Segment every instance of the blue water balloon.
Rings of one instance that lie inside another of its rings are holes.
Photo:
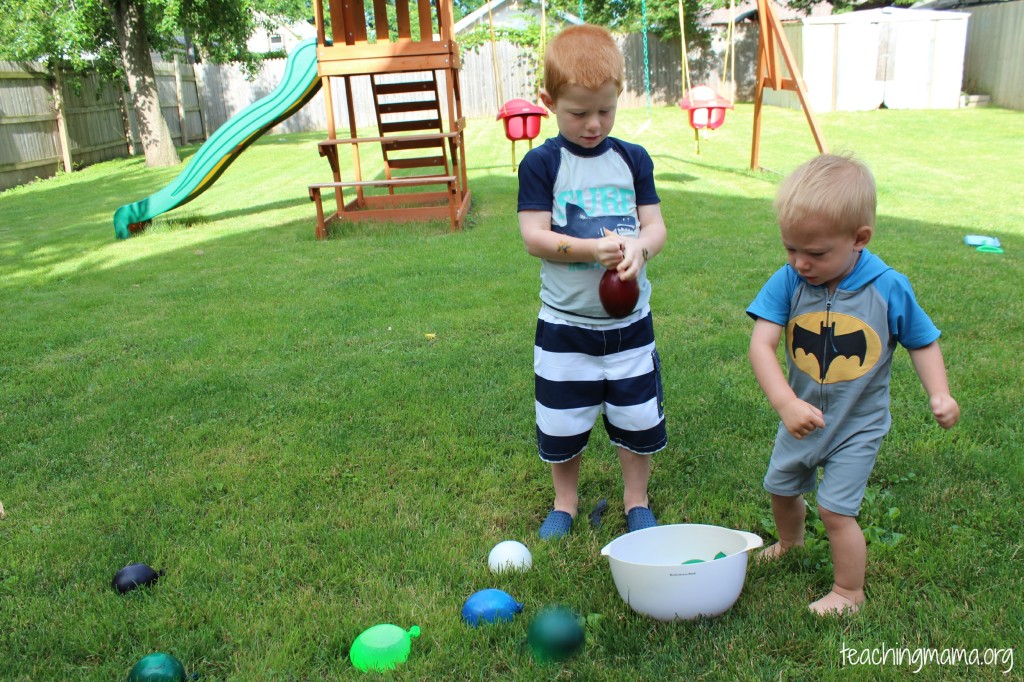
[[[466,601],[462,610],[462,619],[468,624],[475,627],[483,623],[492,623],[498,621],[512,621],[517,613],[522,612],[524,605],[515,601],[511,596],[502,590],[494,589],[484,589],[473,594]]]

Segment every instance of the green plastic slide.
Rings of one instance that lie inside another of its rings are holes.
[[[282,81],[272,93],[247,107],[218,128],[198,150],[178,176],[164,188],[140,201],[122,206],[114,214],[115,236],[120,239],[126,238],[143,227],[156,216],[178,207],[194,199],[211,186],[235,159],[258,137],[299,110],[316,94],[320,87],[317,65],[316,39],[312,38],[298,44],[288,57]]]

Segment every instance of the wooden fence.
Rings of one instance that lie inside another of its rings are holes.
[[[461,83],[463,114],[469,118],[494,117],[504,101],[519,98],[535,101],[537,94],[537,66],[532,53],[505,42],[498,42],[493,49],[488,43],[477,50],[464,50]],[[204,114],[209,129],[213,131],[252,102],[269,94],[280,81],[284,72],[284,59],[264,62],[263,68],[253,81],[248,81],[240,68],[234,66],[196,64],[194,68]],[[660,43],[651,39],[648,59],[651,69],[652,105],[659,106],[677,101],[681,97],[680,46]],[[642,40],[639,35],[623,38],[623,47],[627,57],[627,85],[620,101],[621,108],[644,107],[647,101],[643,70]],[[326,116],[322,92],[300,111],[271,130],[272,133],[326,130]],[[374,126],[376,121],[369,77],[354,77],[352,81],[355,119],[357,127]],[[335,111],[346,112],[341,88],[334,88],[334,96],[339,99]],[[337,125],[343,127],[349,124],[344,115]]]
[[[135,112],[126,104],[123,91],[91,74],[72,84],[62,73],[51,74],[40,64],[0,62],[0,190],[102,161],[142,152]],[[162,111],[176,146],[207,138],[192,66],[174,63],[156,63],[155,70]]]
[[[969,20],[965,61],[964,89],[970,94],[982,94],[989,95],[993,104],[1010,109],[1024,110],[1024,2],[1016,1],[964,9],[972,15]]]
[[[66,169],[141,152],[133,111],[128,113],[122,92],[93,78],[84,80],[80,92],[52,78],[40,66],[0,62],[0,191]],[[270,60],[252,82],[233,65],[157,63],[156,68],[160,103],[176,145],[201,141],[251,103],[269,94],[282,81],[285,60]],[[974,94],[990,94],[995,105],[1024,110],[1024,0],[971,9],[964,77],[965,89]],[[502,101],[518,98],[535,100],[538,77],[533,55],[510,44],[498,42],[493,53],[489,44],[464,52],[461,86],[464,113],[468,118],[494,117]],[[644,76],[644,49],[642,36],[634,34],[621,38],[627,69],[627,85],[619,101],[622,108],[672,105],[683,93],[680,44],[649,38],[646,59],[650,74],[649,91]],[[736,65],[735,84],[737,100],[748,100],[752,97],[757,45],[756,23],[737,25],[735,43]],[[726,94],[726,85],[721,82],[723,41],[718,40],[707,55],[689,55],[691,83],[706,83]],[[327,128],[322,92],[301,110],[273,129],[273,133],[315,131]],[[356,126],[363,127],[375,125],[368,79],[355,80]]]
[[[124,93],[94,77],[86,78],[79,92],[49,75],[41,65],[0,63],[0,190],[100,161],[141,153],[136,117],[124,99]],[[202,140],[251,103],[271,93],[284,76],[285,60],[268,60],[254,79],[249,81],[241,69],[233,65],[155,63],[161,109],[176,146]],[[519,98],[535,101],[538,76],[534,53],[500,41],[493,48],[488,44],[464,52],[461,86],[464,115],[470,118],[494,116],[503,101]],[[624,108],[660,106],[678,101],[682,93],[680,45],[649,39],[647,59],[650,70],[650,97],[644,77],[643,37],[632,35],[621,38],[627,66],[627,83],[619,105]],[[325,107],[320,93],[304,108],[272,129],[272,133],[316,131],[326,129]],[[368,77],[354,79],[355,121],[359,128],[376,124]],[[693,77],[707,78],[707,74],[698,71]],[[346,127],[349,121],[342,119],[337,124]],[[339,89],[335,89],[335,97],[343,97]],[[334,110],[346,111],[343,103]]]

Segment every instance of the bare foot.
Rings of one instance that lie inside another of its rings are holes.
[[[833,590],[825,596],[809,605],[809,610],[818,615],[840,615],[856,613],[859,609],[864,600],[863,595],[856,601]]]
[[[777,560],[797,545],[790,545],[784,546],[780,541],[767,547],[755,556],[759,562],[769,563]]]

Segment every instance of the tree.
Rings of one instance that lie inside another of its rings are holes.
[[[542,1],[546,2],[549,39],[564,23],[559,14],[581,15],[586,22],[603,26],[616,34],[638,34],[643,30],[645,17],[648,34],[666,41],[678,40],[680,35],[679,16],[679,0],[582,0],[582,11],[580,0],[520,0],[535,10]],[[728,0],[684,0],[686,42],[690,53],[708,53],[711,41],[711,32],[701,19],[715,8],[728,5]],[[519,27],[498,26],[494,27],[494,37],[534,52],[535,63],[531,67],[539,80],[542,58],[539,52],[540,38],[540,21],[525,17],[524,25]],[[491,31],[486,22],[471,31],[459,35],[458,41],[462,50],[478,50],[491,40]],[[482,5],[484,0],[463,0],[461,5],[467,13]]]
[[[583,17],[587,22],[604,26],[614,33],[634,33],[641,32],[645,9],[648,32],[666,40],[679,37],[679,21],[678,0],[583,0]],[[698,20],[713,9],[728,5],[727,0],[685,0],[686,38],[703,34]],[[580,0],[549,0],[549,9],[556,9],[580,15]]]
[[[237,61],[253,74],[260,58],[249,52],[245,44],[257,26],[305,16],[309,11],[303,0],[0,0],[0,59],[24,61],[44,60],[52,70],[65,65],[78,74],[94,70],[125,85],[138,120],[147,166],[177,165],[179,159],[160,109],[151,50],[166,54],[181,50],[179,38],[187,36],[196,47],[202,59],[217,63]]]
[[[665,40],[678,39],[680,34],[678,0],[582,0],[582,18],[587,22],[603,26],[617,34],[639,33],[642,29],[646,10],[647,29],[650,34]],[[704,50],[710,46],[710,32],[700,20],[713,10],[728,5],[728,0],[684,0],[685,26],[686,37],[690,49]],[[536,47],[540,28],[531,23],[524,29],[496,28],[496,36],[518,45]],[[544,0],[547,6],[549,27],[554,23],[562,23],[553,18],[556,11],[581,16],[581,0]],[[459,44],[474,50],[478,44],[490,40],[490,34],[486,27],[480,27],[473,33],[460,36]],[[455,0],[456,7],[467,14],[483,4],[485,0]],[[538,8],[542,0],[525,0],[527,4]],[[809,3],[822,0],[802,0]]]

